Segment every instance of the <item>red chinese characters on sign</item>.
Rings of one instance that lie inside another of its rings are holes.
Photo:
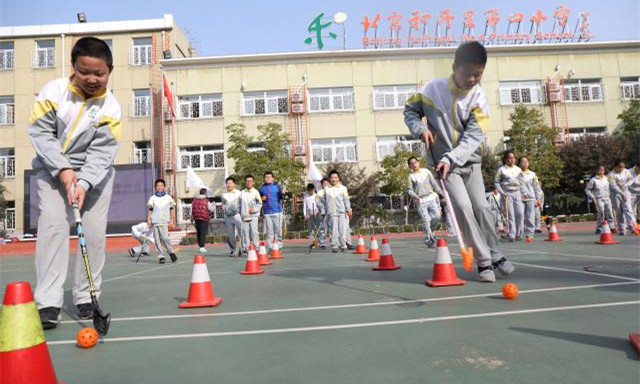
[[[474,20],[473,20],[475,11],[471,10],[469,10],[464,13],[464,27],[468,28],[469,29],[473,29],[475,26]]]
[[[565,27],[570,13],[570,9],[563,5],[559,5],[556,9],[553,14],[553,16],[561,27]]]

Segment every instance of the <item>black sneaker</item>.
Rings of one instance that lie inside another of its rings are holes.
[[[536,229],[535,232],[536,233],[540,234],[544,232],[540,229]]]
[[[81,319],[87,320],[89,319],[93,319],[93,305],[90,303],[83,303],[85,304],[81,304],[77,305],[78,311],[78,317]]]
[[[149,256],[150,255],[146,252],[142,252],[141,255],[142,256],[147,257],[145,256]]]
[[[164,264],[166,260],[164,259],[166,258],[163,257],[159,258],[159,262],[160,264]]]
[[[341,247],[340,250],[341,252],[345,253],[347,251],[347,247]]]
[[[177,261],[177,255],[176,257],[175,253],[169,253],[169,255],[173,264],[174,263]]]
[[[61,320],[60,308],[54,307],[47,307],[39,309],[39,314],[43,329],[46,330],[53,329],[57,327]]]
[[[347,244],[347,246],[346,246],[348,250],[355,250],[355,247],[351,244]]]
[[[129,247],[128,252],[130,256],[130,257],[134,258],[135,257],[135,253],[133,249],[131,247],[130,249]]]
[[[320,247],[323,251],[324,249],[325,251],[326,247],[325,245],[321,245]]]

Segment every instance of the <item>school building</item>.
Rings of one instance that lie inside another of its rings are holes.
[[[4,175],[12,211],[5,225],[20,234],[24,202],[23,171],[29,168],[34,152],[28,139],[26,125],[33,97],[47,80],[69,74],[70,47],[79,36],[92,35],[111,40],[116,69],[109,84],[123,107],[121,146],[115,164],[150,162],[152,157],[169,184],[179,206],[178,223],[188,222],[191,198],[199,191],[186,189],[186,169],[191,166],[216,194],[222,193],[225,172],[233,173],[233,165],[224,152],[230,144],[225,129],[228,124],[242,123],[256,140],[246,150],[257,151],[262,149],[256,126],[270,122],[281,124],[291,136],[291,154],[302,161],[313,160],[319,168],[331,161],[354,162],[370,171],[376,171],[382,158],[392,152],[398,143],[418,150],[423,147],[408,135],[402,113],[405,99],[431,78],[450,76],[455,47],[440,47],[296,52],[222,56],[196,56],[184,34],[168,14],[163,19],[51,26],[0,28],[0,170]],[[487,134],[489,146],[504,146],[503,132],[510,127],[509,115],[518,104],[540,109],[561,136],[611,133],[618,125],[617,116],[631,99],[640,98],[640,41],[586,42],[585,43],[488,45],[489,59],[482,82],[490,104],[490,126]]]

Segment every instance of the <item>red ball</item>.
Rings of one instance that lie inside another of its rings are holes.
[[[502,290],[503,297],[507,299],[511,300],[515,299],[518,295],[519,291],[517,285],[516,285],[512,283],[507,283],[503,285]]]
[[[95,329],[91,327],[87,327],[82,329],[78,332],[76,337],[77,345],[82,348],[90,348],[96,345],[98,341],[99,335]]]

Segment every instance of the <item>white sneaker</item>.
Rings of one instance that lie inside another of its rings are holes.
[[[202,247],[198,250],[202,253],[206,253],[207,251],[207,249],[203,247]]]
[[[484,282],[492,282],[492,283],[496,281],[495,275],[491,266],[483,268],[479,267],[479,281]]]

